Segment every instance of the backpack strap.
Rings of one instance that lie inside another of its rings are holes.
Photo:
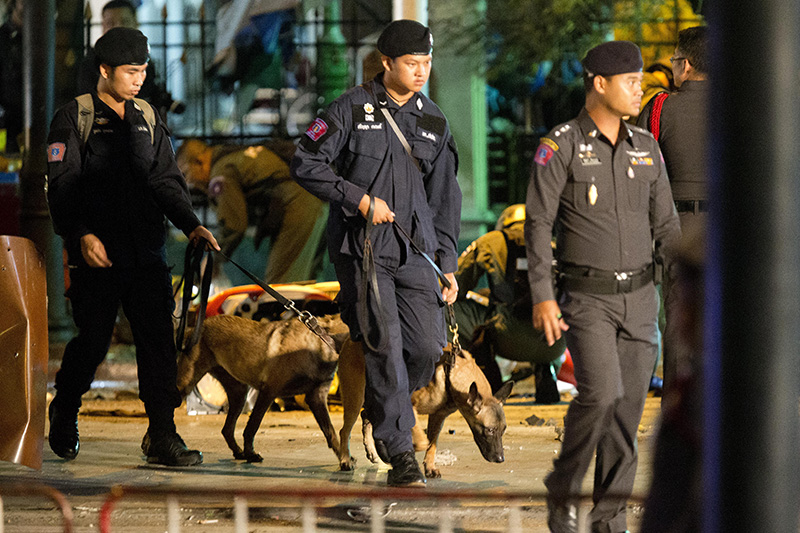
[[[657,141],[659,139],[660,129],[660,119],[664,102],[669,95],[667,92],[662,92],[655,96],[653,100],[654,101],[649,120],[649,130]]]
[[[154,142],[154,135],[156,124],[155,110],[149,103],[142,99],[138,98],[134,98],[133,101],[141,108],[149,130],[151,138],[151,144],[155,143]]]
[[[75,98],[78,105],[78,131],[83,147],[85,145],[91,132],[91,127],[94,117],[94,105],[92,95],[89,93],[85,93]]]
[[[94,105],[93,98],[91,93],[86,93],[74,98],[78,104],[79,111],[78,116],[78,133],[84,147],[91,133],[92,125],[94,118]],[[149,103],[142,99],[138,98],[133,98],[134,103],[142,112],[149,130],[151,139],[151,143],[154,143],[154,135],[156,124],[155,110]]]

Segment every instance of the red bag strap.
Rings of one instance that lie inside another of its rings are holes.
[[[662,92],[654,97],[654,101],[649,120],[649,129],[657,141],[659,139],[660,127],[660,119],[664,102],[669,95],[667,92]]]

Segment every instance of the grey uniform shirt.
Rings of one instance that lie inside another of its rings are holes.
[[[600,132],[584,107],[577,118],[558,126],[542,139],[535,156],[530,183],[527,191],[525,237],[529,266],[532,303],[555,299],[551,275],[553,253],[551,241],[555,227],[556,245],[555,257],[559,264],[585,267],[614,272],[633,272],[648,266],[666,243],[680,236],[679,223],[674,206],[666,170],[658,144],[649,132],[622,122],[616,147]]]

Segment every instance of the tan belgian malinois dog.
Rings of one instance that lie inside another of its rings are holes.
[[[508,398],[513,386],[513,381],[508,381],[493,396],[489,382],[470,354],[463,350],[455,356],[449,370],[446,362],[452,353],[449,345],[435,369],[434,376],[427,386],[412,393],[412,404],[417,422],[412,432],[415,451],[426,450],[424,461],[425,476],[438,479],[442,475],[434,463],[438,439],[446,417],[458,410],[467,422],[482,455],[488,462],[504,462],[502,437],[506,429],[506,422],[502,404]],[[349,451],[350,434],[363,405],[365,392],[365,361],[361,343],[347,340],[342,348],[339,359],[339,388],[344,410],[344,423],[339,435],[340,445],[339,460],[340,470],[353,470],[355,461]],[[369,421],[363,419],[363,434],[367,456],[374,464],[378,459]],[[419,414],[428,414],[427,437],[418,419]]]
[[[335,348],[331,347],[296,319],[269,322],[258,322],[237,316],[218,315],[207,318],[204,322],[199,342],[187,354],[181,353],[178,357],[178,388],[184,397],[190,393],[205,374],[209,373],[221,382],[227,395],[229,407],[222,434],[235,458],[253,462],[261,462],[262,458],[254,449],[254,439],[266,411],[275,398],[303,394],[307,403],[326,439],[329,447],[340,457],[339,441],[329,415],[327,398],[339,357],[338,352],[349,335],[349,331],[337,314],[318,318],[318,322],[334,340]],[[248,386],[258,390],[258,396],[243,433],[244,449],[238,446],[234,434],[236,423],[246,401]]]

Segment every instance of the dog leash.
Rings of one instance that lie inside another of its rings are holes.
[[[450,290],[451,284],[442,271],[429,255],[425,252],[421,250],[405,229],[393,220],[393,224],[398,230],[408,241],[412,250],[420,255],[432,266],[438,277],[444,286]],[[460,355],[462,349],[460,343],[458,336],[458,325],[456,321],[453,305],[449,303],[445,303],[448,311],[447,317],[448,327],[453,337],[452,343],[453,347],[453,357]]]
[[[332,338],[324,328],[320,326],[315,316],[305,310],[301,311],[295,306],[293,301],[287,298],[271,287],[262,281],[256,276],[221,251],[216,252],[236,267],[256,284],[272,296],[288,310],[296,314],[298,319],[313,333],[316,335],[332,349],[335,350],[335,344]]]
[[[200,271],[203,258],[206,253],[206,240],[201,238],[201,242],[195,243],[191,241],[187,244],[184,260],[183,276],[177,288],[182,286],[181,313],[176,335],[176,346],[184,353],[188,353],[199,341],[201,329],[205,316],[213,269],[213,256],[209,250],[204,272]],[[184,345],[184,338],[190,304],[193,298],[192,291],[194,285],[195,277],[199,278],[201,287],[200,302],[196,318],[196,323],[191,336]],[[173,298],[178,294],[176,289]]]
[[[361,283],[364,294],[359,303],[360,310],[358,314],[359,327],[362,332],[363,341],[371,351],[377,352],[386,345],[387,339],[382,333],[386,331],[386,325],[374,263],[374,252],[370,237],[373,225],[375,202],[374,196],[369,195],[369,206],[365,224],[365,228],[362,263]],[[377,310],[376,316],[378,321],[377,328],[378,342],[376,347],[369,338],[369,299],[370,287],[371,287]]]

